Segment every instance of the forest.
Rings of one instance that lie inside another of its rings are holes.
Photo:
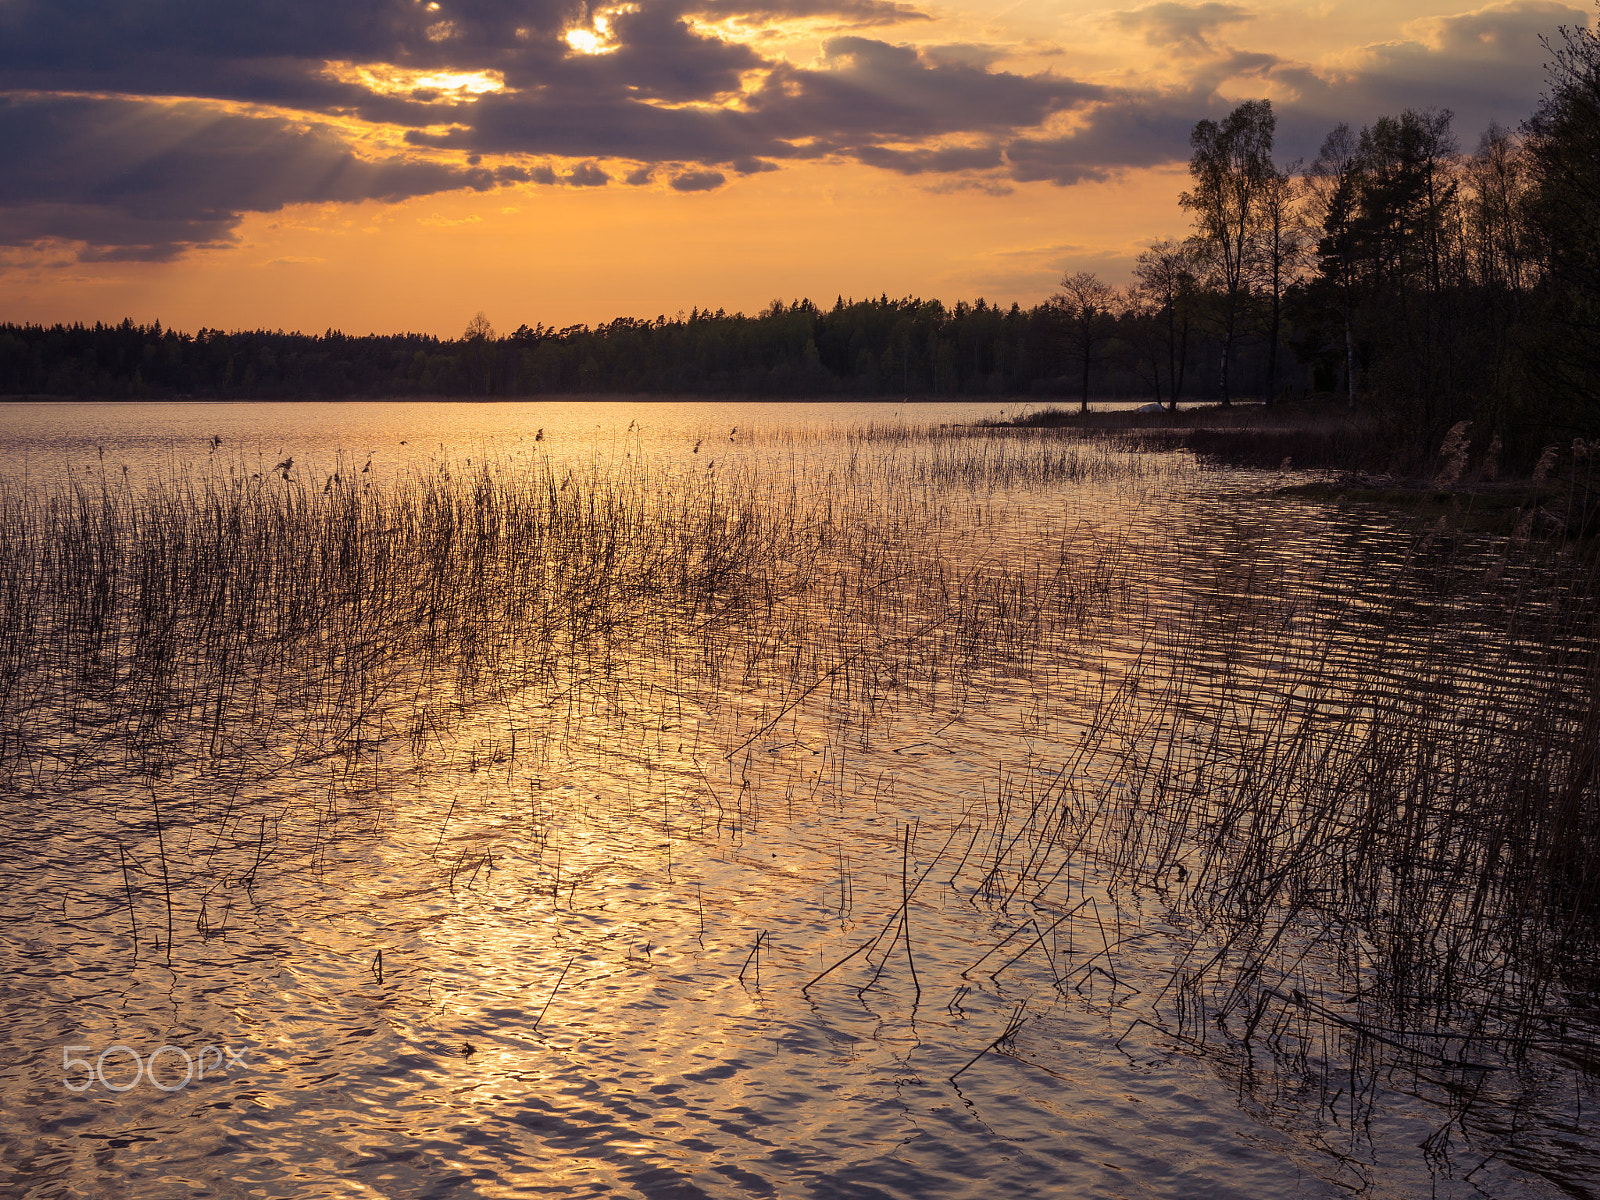
[[[1471,418],[1496,431],[1513,457],[1558,437],[1600,434],[1600,31],[1565,27],[1552,45],[1545,96],[1516,131],[1492,125],[1465,151],[1447,109],[1408,110],[1359,129],[1337,125],[1310,162],[1281,163],[1274,155],[1275,116],[1268,100],[1243,102],[1222,121],[1202,120],[1193,128],[1189,189],[1178,199],[1192,226],[1186,239],[1156,241],[1140,255],[1129,285],[1117,288],[1086,271],[1065,275],[1056,294],[1036,306],[898,298],[774,301],[756,316],[710,309],[557,328],[537,324],[499,335],[480,313],[459,337],[203,330],[190,334],[152,324],[0,325],[0,394],[16,397],[172,398],[524,397],[576,393],[783,397],[1016,397],[1217,402],[1320,397],[1383,410],[1421,438]]]

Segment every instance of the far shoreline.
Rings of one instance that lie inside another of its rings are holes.
[[[1017,404],[1057,407],[1063,398],[1021,395],[963,396],[909,394],[893,398],[877,396],[800,396],[633,393],[550,393],[520,396],[510,395],[483,396],[448,394],[422,395],[317,397],[210,396],[190,394],[167,396],[71,396],[40,394],[0,395],[0,403],[113,404],[302,404],[391,403],[504,404],[562,402],[611,403],[866,404],[894,406],[910,403],[927,404]],[[1090,400],[1091,405],[1130,406],[1151,403],[1147,398],[1102,398]],[[1179,414],[1201,407],[1219,407],[1215,401],[1193,400]],[[1260,400],[1234,401],[1233,408],[1264,407]],[[1131,408],[1090,408],[1092,412],[1131,412]]]

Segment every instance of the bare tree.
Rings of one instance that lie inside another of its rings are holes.
[[[1206,119],[1196,124],[1190,138],[1194,151],[1189,167],[1195,187],[1179,196],[1181,205],[1195,215],[1196,241],[1212,266],[1223,298],[1222,355],[1220,373],[1222,403],[1228,406],[1230,360],[1244,304],[1248,298],[1251,258],[1256,248],[1262,194],[1272,170],[1271,156],[1276,118],[1267,99],[1240,104],[1220,123]]]
[[[1081,271],[1063,276],[1060,292],[1051,297],[1050,304],[1063,316],[1068,332],[1068,343],[1074,358],[1081,364],[1081,412],[1087,412],[1091,367],[1113,335],[1119,298],[1116,290],[1093,273]]]
[[[1523,227],[1527,177],[1520,138],[1493,121],[1481,136],[1477,152],[1465,163],[1464,172],[1470,190],[1467,206],[1468,235],[1472,248],[1477,283],[1494,291],[1503,290],[1515,298],[1526,284],[1527,235]]]
[[[469,322],[463,334],[468,371],[475,391],[481,379],[483,394],[489,394],[491,382],[492,355],[491,346],[497,336],[484,311],[479,310]]]
[[[1164,330],[1164,345],[1170,389],[1169,408],[1175,412],[1182,391],[1187,360],[1189,335],[1196,307],[1199,264],[1194,246],[1161,239],[1140,254],[1134,269],[1135,287]],[[1158,371],[1157,400],[1161,396]]]
[[[1297,162],[1283,170],[1269,162],[1259,199],[1259,217],[1255,234],[1256,244],[1252,258],[1259,284],[1268,303],[1267,322],[1268,361],[1266,401],[1270,406],[1277,398],[1278,356],[1282,322],[1282,303],[1285,290],[1298,276],[1305,259],[1308,239],[1302,216],[1304,185],[1297,175],[1301,163]]]

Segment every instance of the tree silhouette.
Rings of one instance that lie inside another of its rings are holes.
[[[470,320],[464,332],[465,357],[469,375],[475,391],[480,380],[482,393],[486,395],[491,391],[492,381],[493,344],[496,334],[485,313],[480,309]]]
[[[1051,303],[1061,315],[1066,326],[1070,351],[1081,367],[1081,411],[1087,412],[1091,369],[1105,345],[1114,334],[1118,296],[1116,290],[1092,272],[1078,272],[1065,275],[1060,284],[1062,290],[1051,298]]]
[[[1268,350],[1266,401],[1269,405],[1276,401],[1278,390],[1278,361],[1282,330],[1283,301],[1286,290],[1299,274],[1306,252],[1306,235],[1301,212],[1304,187],[1297,174],[1300,165],[1298,161],[1284,170],[1269,163],[1259,200],[1259,217],[1255,233],[1256,245],[1251,256],[1267,306],[1266,335]]]
[[[1191,326],[1196,310],[1199,287],[1198,273],[1200,265],[1192,244],[1160,240],[1141,253],[1134,268],[1135,288],[1141,299],[1149,306],[1163,331],[1163,346],[1167,362],[1171,409],[1175,411],[1183,388]],[[1158,374],[1156,389],[1157,401],[1161,398]]]
[[[1471,254],[1478,268],[1475,283],[1516,298],[1528,284],[1529,237],[1525,219],[1528,197],[1528,168],[1520,139],[1511,131],[1493,121],[1480,138],[1478,149],[1463,167],[1471,192],[1466,208],[1467,236],[1472,243]]]
[[[1356,394],[1354,319],[1356,303],[1356,227],[1362,172],[1357,140],[1348,124],[1340,123],[1330,132],[1305,175],[1311,213],[1322,234],[1315,249],[1319,275],[1337,291],[1343,335],[1347,400],[1353,408]]]
[[[1221,402],[1230,404],[1229,379],[1230,361],[1248,288],[1252,257],[1257,248],[1261,198],[1273,169],[1271,157],[1276,118],[1267,99],[1240,104],[1220,124],[1207,119],[1196,124],[1190,137],[1194,151],[1189,168],[1195,186],[1180,196],[1180,205],[1194,214],[1197,243],[1213,270],[1222,298],[1222,350],[1220,370]]]
[[[1549,89],[1538,110],[1525,126],[1530,176],[1529,221],[1537,250],[1548,271],[1543,305],[1530,337],[1533,367],[1550,402],[1563,406],[1566,421],[1591,433],[1600,426],[1600,31],[1581,27],[1563,27],[1562,45],[1554,50]]]
[[[1461,299],[1454,289],[1459,266],[1457,239],[1460,191],[1457,148],[1448,109],[1407,110],[1397,117],[1385,115],[1361,131],[1358,147],[1360,170],[1354,241],[1357,273],[1363,277],[1364,324],[1371,354],[1383,363],[1386,382],[1394,396],[1404,395],[1424,426],[1438,424],[1457,400],[1453,380],[1459,374],[1462,313],[1450,311]]]

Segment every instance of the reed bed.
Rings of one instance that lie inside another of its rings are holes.
[[[505,691],[561,687],[575,673],[616,671],[620,646],[692,664],[715,684],[732,675],[781,695],[791,682],[826,677],[847,690],[861,671],[959,673],[979,660],[1026,653],[1044,627],[1078,620],[1109,586],[1115,552],[1065,545],[1027,556],[938,554],[938,539],[958,518],[951,505],[922,502],[935,489],[1046,484],[1091,470],[1075,458],[985,452],[952,457],[936,446],[932,454],[865,460],[852,449],[802,488],[751,468],[671,469],[628,462],[582,467],[433,464],[421,473],[378,488],[345,464],[323,480],[234,468],[177,475],[141,489],[108,475],[40,491],[0,485],[0,786],[41,788],[129,771],[151,779],[180,768],[245,780],[305,759],[357,756],[364,747],[443,720],[450,708]]]
[[[1358,1123],[1373,1118],[1376,1094],[1402,1077],[1466,1124],[1588,1079],[1600,1068],[1593,1011],[1600,984],[1600,791],[1594,772],[1600,705],[1594,565],[1572,556],[1547,552],[1490,568],[1497,586],[1485,589],[1481,559],[1467,567],[1426,533],[1375,593],[1311,616],[1292,603],[1230,611],[1198,587],[1087,704],[1086,733],[1072,756],[1019,771],[989,817],[1003,829],[976,896],[1003,912],[1048,895],[1058,907],[1091,895],[1059,886],[1062,869],[1100,873],[1117,927],[1162,926],[1174,957],[1143,977],[1125,960],[1121,974],[1141,981],[1114,1004],[1126,1030],[1145,1025],[1172,1045],[1220,1061],[1256,1099],[1319,1111],[1339,1099]],[[1050,966],[1065,987],[1086,964],[1068,953]],[[1118,953],[1106,952],[1099,965],[1116,974]]]
[[[1315,569],[1291,579],[1239,538],[1223,560],[1129,542],[1058,512],[1057,497],[1079,484],[1141,505],[1197,478],[1194,458],[1048,431],[884,427],[828,441],[815,434],[762,434],[736,454],[526,466],[440,461],[380,487],[342,463],[331,475],[198,469],[141,488],[107,475],[34,491],[0,485],[0,785],[20,812],[110,784],[128,798],[108,819],[159,856],[169,957],[182,906],[204,941],[214,859],[168,853],[172,828],[228,830],[232,878],[249,888],[295,831],[292,814],[251,808],[252,788],[316,768],[345,781],[385,754],[461,754],[451,730],[476,705],[543,711],[542,737],[594,713],[660,740],[687,709],[730,711],[717,742],[688,750],[728,772],[713,831],[752,820],[762,787],[751,755],[808,721],[827,728],[841,806],[845,752],[865,749],[877,716],[919,706],[957,711],[1003,687],[1031,690],[1034,753],[963,814],[903,813],[892,834],[838,849],[837,914],[855,942],[802,987],[811,1001],[831,988],[951,996],[952,1011],[986,993],[1012,1013],[952,1081],[1029,1039],[1029,1014],[1094,996],[1108,1014],[1237,1071],[1243,1088],[1355,1092],[1402,1067],[1464,1112],[1523,1070],[1594,1071],[1593,1034],[1583,1014],[1600,984],[1600,807],[1596,579],[1581,559],[1532,544],[1504,545],[1492,565],[1436,531],[1416,536],[1402,560],[1367,564],[1361,594],[1329,594]],[[991,939],[975,963],[932,962],[917,946],[939,896],[969,908]],[[444,865],[452,891],[493,870],[491,849],[463,844]],[[886,880],[885,919],[856,933],[856,884],[875,872]],[[739,973],[757,982],[783,960],[760,929]],[[511,741],[470,748],[470,769],[509,767],[520,750]],[[592,883],[555,856],[551,899]],[[204,778],[180,812],[156,803],[175,781]],[[527,819],[543,862],[552,816],[537,799]],[[653,836],[687,836],[664,806]],[[1170,949],[1150,959],[1148,925]]]

